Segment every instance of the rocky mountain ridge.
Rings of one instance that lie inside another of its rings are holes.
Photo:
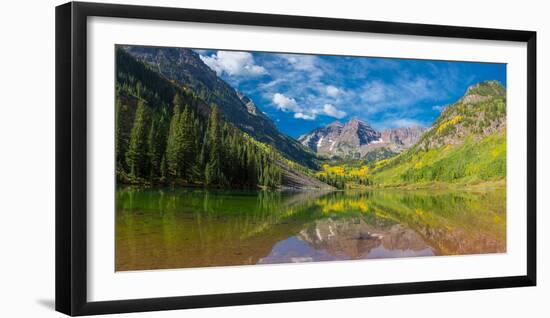
[[[304,145],[321,156],[332,158],[332,157],[351,158],[355,159],[362,158],[370,152],[384,148],[395,153],[401,152],[415,144],[420,138],[426,129],[422,127],[410,127],[387,129],[380,132],[374,129],[366,122],[357,118],[354,118],[344,124],[339,121],[334,122],[324,127],[318,128],[307,134],[301,136],[297,139]]]

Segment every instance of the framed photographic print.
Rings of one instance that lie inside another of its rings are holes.
[[[421,293],[536,285],[536,32],[524,31],[170,8],[71,2],[56,8],[56,310],[71,315],[82,315]]]

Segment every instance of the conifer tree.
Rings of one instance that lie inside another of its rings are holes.
[[[180,161],[182,149],[181,144],[182,133],[180,124],[182,101],[180,94],[176,94],[173,101],[173,114],[170,123],[167,141],[166,146],[166,160],[168,176],[174,179],[181,176],[181,168]]]
[[[207,141],[208,161],[205,168],[205,183],[208,185],[222,185],[224,178],[221,169],[221,142],[220,119],[219,108],[215,105],[213,105],[209,119],[207,135]]]
[[[167,170],[166,157],[167,156],[163,155],[161,161],[160,172],[161,180],[164,182],[167,176]]]
[[[151,123],[147,141],[148,149],[148,154],[150,165],[150,179],[152,180],[160,176],[160,168],[161,162],[163,155],[163,151],[164,135],[162,129],[162,123],[161,118],[156,118],[158,119],[153,119]]]
[[[143,100],[139,100],[137,106],[135,117],[130,136],[130,140],[127,153],[126,154],[126,160],[127,164],[130,169],[130,174],[135,177],[144,177],[149,175],[148,170],[149,162],[147,154],[147,135],[149,131],[150,111]]]
[[[127,144],[124,139],[123,134],[123,120],[124,116],[123,111],[123,106],[120,98],[117,98],[115,105],[115,142],[116,162],[117,168],[124,169],[125,167],[125,154],[127,150]]]
[[[188,181],[192,181],[194,175],[193,171],[195,164],[195,138],[193,128],[193,121],[194,123],[193,115],[188,105],[186,105],[183,112],[181,113],[179,121],[179,128],[181,136],[179,147],[180,151],[178,160],[181,167],[182,172],[182,176]]]

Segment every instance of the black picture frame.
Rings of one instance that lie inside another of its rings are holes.
[[[56,211],[56,310],[69,315],[85,315],[223,306],[392,295],[528,286],[536,286],[536,32],[511,30],[357,20],[235,12],[159,7],[70,2],[56,7]],[[510,41],[527,43],[527,142],[527,197],[527,275],[519,276],[388,284],[342,287],[318,288],[175,297],[88,302],[87,297],[87,179],[87,70],[87,18],[92,16],[156,20],[199,22],[222,24],[363,32],[387,34]]]

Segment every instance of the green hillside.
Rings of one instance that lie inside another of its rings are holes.
[[[232,87],[222,79],[200,59],[199,55],[190,49],[180,48],[166,48],[139,46],[123,46],[119,47],[138,60],[148,65],[162,77],[189,89],[208,104],[216,104],[224,118],[238,128],[260,142],[273,146],[287,158],[307,167],[315,169],[318,165],[315,154],[310,151],[296,140],[280,132],[272,120],[246,97],[240,94]]]
[[[481,181],[498,180],[506,177],[506,139],[505,130],[476,141],[471,137],[459,145],[449,145],[434,149],[406,154],[407,157],[398,158],[385,162],[379,162],[377,168],[373,172],[373,184],[393,185],[434,182],[434,181],[454,183],[467,183]]]
[[[372,182],[377,185],[389,186],[435,182],[456,183],[470,183],[505,179],[506,175],[506,99],[504,87],[495,81],[486,81],[470,87],[462,98],[454,104],[447,107],[415,146],[395,157],[379,161],[371,166],[371,174]]]
[[[122,50],[116,49],[116,163],[117,181],[123,184],[150,185],[162,183],[219,187],[277,187],[281,185],[280,155],[270,147],[255,141],[223,118],[216,105],[208,105],[189,89],[184,89],[165,79],[145,64],[138,61]]]

